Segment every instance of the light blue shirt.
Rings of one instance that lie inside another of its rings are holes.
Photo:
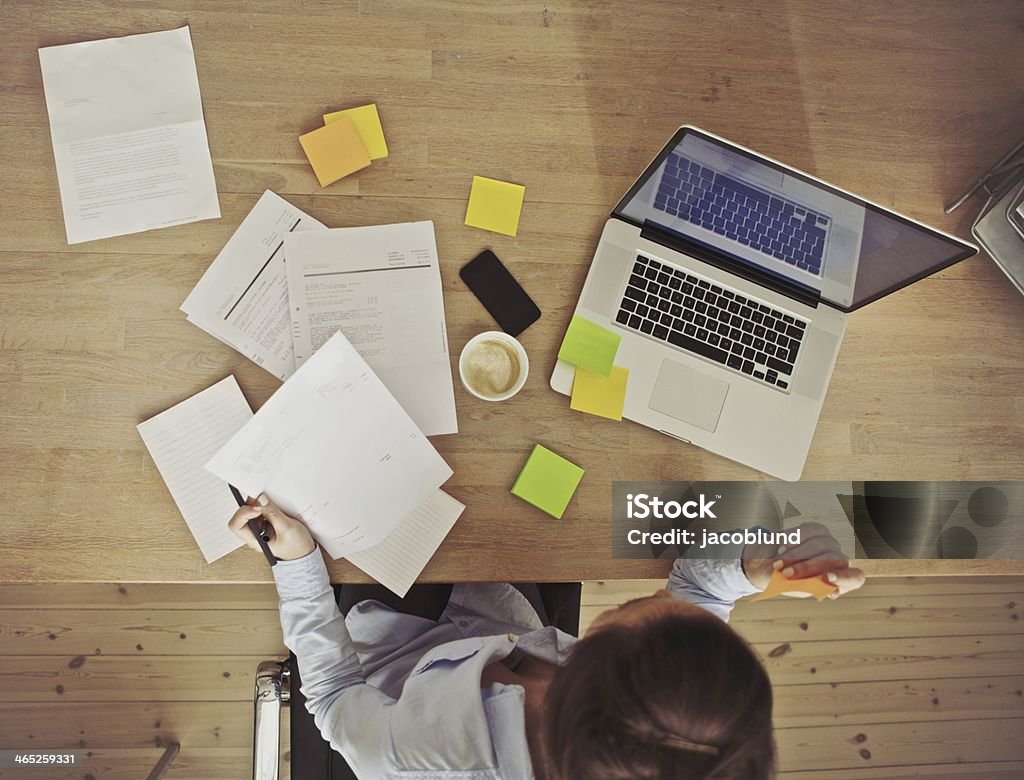
[[[360,780],[531,780],[534,776],[525,733],[524,692],[521,686],[496,683],[481,690],[481,675],[487,665],[508,658],[511,665],[524,656],[563,666],[576,639],[552,627],[544,627],[530,602],[510,584],[455,584],[448,606],[438,621],[397,613],[374,600],[356,604],[344,618],[339,611],[319,549],[302,559],[278,563],[273,570],[279,593],[284,642],[297,656],[307,706],[325,739],[344,756]],[[736,599],[757,592],[741,570],[738,546],[735,560],[676,560],[667,585],[672,594],[727,620]]]

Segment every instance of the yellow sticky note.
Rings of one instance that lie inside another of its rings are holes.
[[[347,118],[341,118],[335,122],[300,136],[299,141],[322,187],[326,186],[354,172],[370,165],[370,160],[352,121]]]
[[[389,154],[376,103],[362,106],[329,113],[323,116],[325,124],[331,124],[343,117],[348,118],[353,124],[371,160],[386,158]]]
[[[828,582],[820,576],[798,579],[789,579],[782,574],[781,570],[775,570],[767,587],[751,601],[760,601],[782,593],[803,592],[811,594],[818,600],[822,600],[838,589],[836,586]]]
[[[627,368],[615,366],[607,377],[580,367],[576,368],[570,405],[571,409],[614,420],[621,420],[629,372]]]
[[[478,176],[474,176],[465,218],[466,225],[511,236],[516,235],[525,193],[524,186]]]

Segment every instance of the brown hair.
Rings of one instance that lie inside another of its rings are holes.
[[[709,613],[670,613],[639,626],[614,624],[596,630],[577,643],[567,664],[559,670],[545,697],[544,743],[550,780],[761,780],[774,777],[775,752],[772,731],[772,693],[769,678],[753,650],[725,623]]]

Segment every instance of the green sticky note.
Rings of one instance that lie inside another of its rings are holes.
[[[621,338],[615,333],[580,316],[573,316],[558,353],[558,358],[606,377],[610,374]]]
[[[583,469],[538,444],[534,448],[524,466],[511,490],[512,493],[557,519],[561,518],[584,473]]]
[[[571,409],[614,420],[621,421],[629,373],[627,368],[614,366],[607,377],[580,367],[576,368],[570,404]]]

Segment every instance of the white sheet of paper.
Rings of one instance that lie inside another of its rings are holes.
[[[452,470],[341,332],[336,334],[294,373],[245,426],[209,460],[205,467],[249,496],[265,493],[284,511],[304,521],[321,546],[334,558],[376,546],[451,476]]]
[[[230,376],[203,391],[138,425],[137,429],[207,562],[212,562],[241,546],[243,542],[227,528],[227,521],[238,507],[227,483],[204,469],[205,462],[254,416],[234,377]]]
[[[220,212],[202,108],[194,55],[188,26],[173,30],[38,49],[66,230],[69,244],[219,217]]]
[[[285,269],[284,236],[290,233],[311,230],[326,230],[326,226],[267,189],[263,194],[179,308],[188,315],[189,321],[240,352],[283,381],[295,371],[295,364],[288,299],[288,282]]]
[[[399,596],[404,597],[441,544],[465,508],[463,504],[439,489],[431,495],[405,519],[380,543],[369,549],[345,556],[357,567]]]
[[[287,234],[285,238],[289,297],[296,365],[300,365],[340,329],[427,436],[447,434],[458,431],[439,264],[432,221]]]

